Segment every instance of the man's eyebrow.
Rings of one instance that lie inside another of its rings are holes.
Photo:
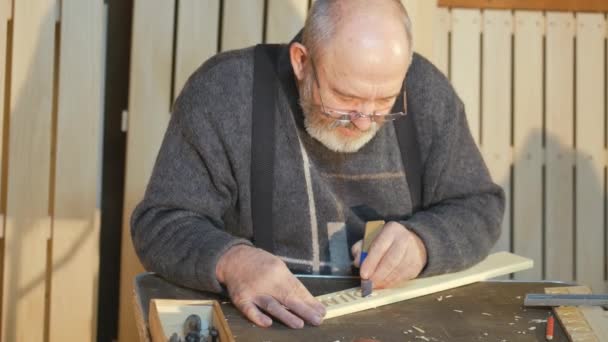
[[[357,99],[362,99],[360,96],[352,94],[342,91],[337,88],[330,86],[331,91],[342,97],[352,98]],[[393,99],[399,96],[401,92],[401,91],[398,92],[392,95],[380,98],[380,100],[388,100]]]

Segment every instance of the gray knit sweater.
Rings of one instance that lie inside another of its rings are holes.
[[[363,237],[364,221],[382,218],[399,221],[420,236],[427,248],[428,262],[421,276],[426,276],[461,270],[474,264],[485,257],[499,236],[504,207],[503,192],[492,180],[468,129],[463,105],[445,77],[424,58],[416,54],[406,78],[409,112],[414,115],[424,170],[423,181],[423,209],[411,215],[412,205],[393,124],[385,124],[371,141],[356,153],[334,153],[307,134],[302,125],[302,112],[289,106],[298,93],[280,90],[274,115],[276,140],[273,212],[275,254],[285,261],[294,273],[351,273],[350,245]],[[223,290],[215,276],[215,266],[222,253],[235,244],[251,244],[252,233],[250,184],[253,48],[219,54],[207,61],[192,75],[178,98],[144,198],[133,213],[131,227],[133,243],[144,266],[173,282],[196,289],[217,292]],[[292,73],[285,46],[279,62],[283,71]]]

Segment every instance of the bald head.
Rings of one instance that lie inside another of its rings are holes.
[[[316,0],[311,8],[304,27],[302,41],[311,56],[317,56],[325,52],[326,48],[334,44],[337,39],[344,38],[344,34],[350,34],[349,43],[361,43],[365,44],[367,39],[374,35],[385,38],[392,37],[401,39],[400,43],[407,44],[409,54],[413,53],[413,39],[411,22],[407,12],[399,0]]]

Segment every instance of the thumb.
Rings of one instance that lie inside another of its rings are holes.
[[[353,263],[355,267],[359,268],[360,266],[360,258],[362,246],[362,240],[360,240],[354,244],[351,249],[351,253],[352,253],[354,259]]]

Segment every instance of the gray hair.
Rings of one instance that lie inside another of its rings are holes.
[[[302,42],[307,48],[312,56],[317,56],[323,46],[331,40],[344,17],[340,13],[340,4],[342,0],[316,0],[313,4],[306,19],[302,35]],[[400,0],[391,0],[397,6],[401,16],[409,45],[410,53],[410,58],[413,53],[413,43],[412,24],[407,11]]]

